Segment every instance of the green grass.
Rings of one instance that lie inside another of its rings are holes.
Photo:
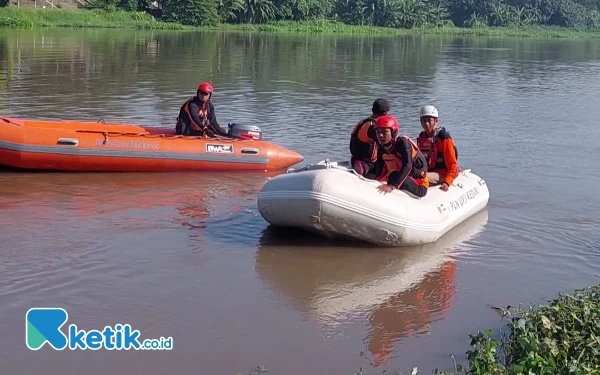
[[[217,26],[211,29],[246,31],[289,33],[316,33],[362,35],[396,35],[419,34],[502,37],[526,37],[549,38],[600,38],[600,31],[583,31],[567,28],[534,26],[518,28],[487,27],[479,28],[460,28],[452,25],[446,26],[429,26],[421,28],[407,29],[399,29],[369,26],[357,26],[331,21],[307,21],[301,22],[283,21],[264,24],[226,24]]]
[[[288,33],[311,33],[357,35],[390,35],[423,34],[471,36],[506,37],[568,38],[600,38],[600,31],[581,31],[569,28],[536,26],[519,28],[486,27],[478,28],[462,28],[451,25],[437,26],[430,26],[412,29],[399,29],[369,26],[356,26],[328,20],[295,22],[291,21],[281,21],[264,24],[224,24],[212,27],[190,27],[175,23],[162,22],[143,12],[88,10],[43,9],[5,7],[0,9],[0,26],[27,28],[38,27],[89,27],[155,29],[186,30],[213,30],[255,32]]]
[[[87,27],[120,28],[159,29],[186,29],[186,27],[178,24],[162,22],[156,21],[153,17],[146,13],[142,12],[131,12],[119,11],[109,12],[101,10],[76,10],[23,8],[5,7],[0,9],[0,26],[19,27],[29,28],[34,27]]]

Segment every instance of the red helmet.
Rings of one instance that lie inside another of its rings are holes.
[[[374,130],[379,128],[384,129],[391,129],[392,133],[397,133],[399,130],[399,123],[394,117],[389,115],[384,115],[386,116],[379,117],[376,121],[374,126]]]
[[[197,91],[201,91],[208,92],[212,94],[213,92],[213,88],[211,84],[206,82],[203,82],[198,86]]]

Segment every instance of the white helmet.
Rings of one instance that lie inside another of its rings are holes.
[[[427,105],[423,106],[420,113],[420,117],[429,116],[436,118],[438,118],[438,111],[434,106],[430,105]]]

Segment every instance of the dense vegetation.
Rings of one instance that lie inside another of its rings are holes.
[[[341,29],[340,25],[382,27],[390,30],[421,29],[451,31],[455,29],[481,30],[496,27],[531,30],[541,26],[582,31],[600,31],[600,0],[155,0],[91,0],[93,7],[107,10],[104,15],[92,11],[88,16],[76,11],[50,11],[23,12],[23,7],[13,14],[5,11],[10,8],[8,0],[0,0],[0,7],[5,7],[0,15],[0,25],[15,26],[39,25],[50,26],[101,26],[118,27],[126,25],[144,28],[179,28],[183,25],[192,26],[242,25],[261,30],[267,23],[274,31],[290,29],[302,32],[296,25],[306,26],[312,31],[319,29]],[[126,15],[115,16],[117,9],[127,11]],[[296,24],[293,28],[289,22]]]
[[[518,308],[510,307],[497,309],[503,318],[508,318],[508,324],[504,327],[506,332],[499,331],[500,339],[494,338],[492,330],[470,335],[472,349],[466,353],[469,364],[467,370],[455,363],[453,372],[439,372],[434,369],[433,374],[446,375],[468,374],[473,375],[515,375],[519,374],[534,375],[600,375],[600,285],[575,290],[573,294],[561,294],[549,304],[540,306],[536,309],[531,306],[527,308]],[[416,375],[419,371],[415,368],[411,373]],[[361,370],[358,374],[367,374]]]
[[[215,25],[221,23],[247,23],[252,24],[276,21],[305,21],[323,19],[335,20],[352,25],[363,25],[397,28],[408,28],[430,26],[453,25],[460,27],[471,27],[494,26],[512,27],[541,25],[567,27],[589,30],[597,30],[600,26],[600,0],[158,0],[159,10],[154,13],[163,20],[176,22],[188,25]],[[150,4],[150,0],[94,0],[100,6],[107,8],[122,8],[126,10],[147,10]]]

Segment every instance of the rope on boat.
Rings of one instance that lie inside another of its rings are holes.
[[[13,121],[9,118],[4,117],[0,117],[1,120],[7,123],[19,126],[24,126],[23,124],[15,122],[16,121]]]
[[[76,130],[76,132],[85,133],[100,133],[105,137],[104,144],[108,141],[108,136],[115,137],[123,136],[130,137],[135,137],[158,138],[174,139],[181,138],[187,140],[207,139],[218,140],[222,142],[235,142],[239,140],[225,137],[218,136],[213,138],[205,138],[201,136],[189,136],[177,135],[155,134],[137,133],[121,132],[117,132],[94,130]]]
[[[328,159],[325,160],[316,164],[310,164],[304,167],[299,169],[295,169],[291,168],[287,170],[287,173],[294,173],[312,170],[313,169],[335,169],[351,173],[358,177],[359,179],[372,181],[359,174],[352,168],[343,167],[333,163]]]

